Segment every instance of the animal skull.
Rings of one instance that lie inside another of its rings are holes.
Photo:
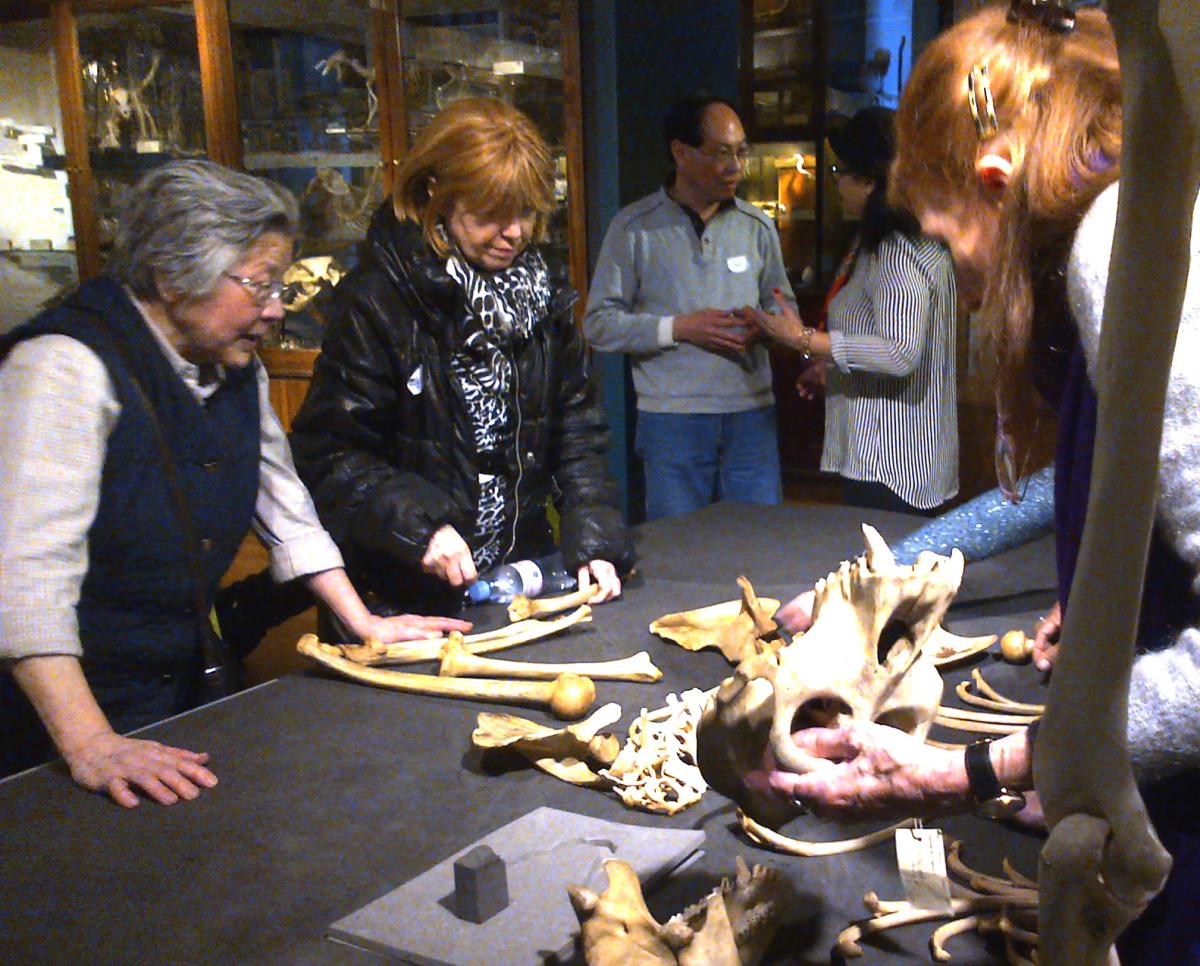
[[[600,894],[576,885],[567,890],[582,927],[582,943],[587,966],[757,966],[795,898],[789,883],[776,870],[756,864],[752,870],[737,856],[735,879],[724,879],[716,890],[661,925],[647,909],[637,874],[629,864],[614,858],[603,863],[608,879],[608,888]]]
[[[781,768],[802,773],[808,770],[805,759],[797,754],[791,734],[808,727],[834,727],[846,720],[869,720],[889,725],[923,739],[935,717],[942,693],[942,680],[930,656],[947,633],[938,626],[962,579],[964,560],[956,549],[949,558],[926,552],[911,566],[898,565],[885,542],[873,528],[863,525],[867,552],[816,583],[812,627],[775,656],[765,653],[743,662],[732,677],[725,680],[707,707],[697,738],[698,763],[709,784],[736,801],[749,815],[764,825],[777,828],[795,814],[795,808],[745,785],[742,777],[760,768],[767,746]]]

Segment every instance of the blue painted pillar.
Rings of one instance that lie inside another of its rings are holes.
[[[580,0],[589,258],[593,267],[608,224],[620,208],[659,188],[667,170],[667,154],[661,138],[661,119],[672,102],[697,88],[734,99],[738,97],[739,0],[719,0],[698,4],[691,0]],[[601,376],[606,412],[612,432],[609,467],[623,494],[626,516],[635,523],[643,518],[644,506],[640,467],[633,451],[636,404],[628,374],[628,356],[598,353],[596,359]]]

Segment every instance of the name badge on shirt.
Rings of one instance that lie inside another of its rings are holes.
[[[406,387],[410,393],[415,396],[420,395],[423,388],[423,375],[421,366],[416,368],[406,383]]]
[[[730,271],[737,274],[745,272],[749,266],[749,259],[744,255],[731,256],[727,260],[727,266]]]

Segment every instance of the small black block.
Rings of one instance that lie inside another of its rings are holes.
[[[479,845],[454,862],[455,898],[457,913],[460,918],[477,923],[484,922],[508,906],[509,900],[505,862],[487,845]]]

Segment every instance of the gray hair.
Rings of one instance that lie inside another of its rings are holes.
[[[201,299],[211,295],[222,275],[239,262],[262,235],[275,230],[294,238],[300,217],[294,196],[285,188],[271,181],[229,169],[208,160],[169,161],[145,174],[129,194],[116,231],[113,253],[106,270],[143,298],[161,297],[160,286],[187,298]]]

